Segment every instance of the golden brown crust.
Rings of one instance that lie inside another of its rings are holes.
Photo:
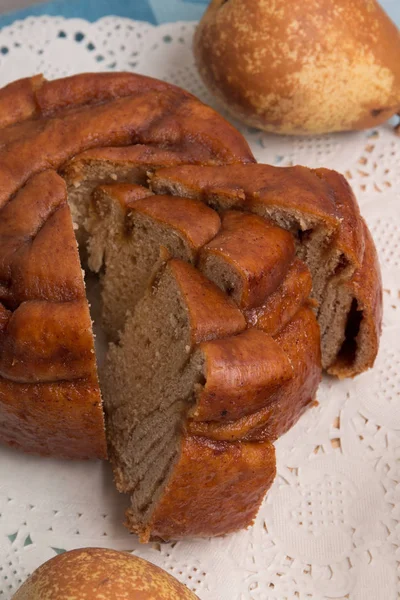
[[[292,427],[310,403],[315,400],[315,393],[321,378],[321,360],[319,340],[319,330],[314,313],[306,306],[302,306],[296,315],[275,338],[275,342],[290,364],[292,370],[290,378],[275,390],[267,399],[266,405],[252,413],[231,421],[222,419],[218,419],[210,421],[197,421],[189,419],[187,426],[189,433],[220,441],[227,441],[244,440],[251,441],[274,440],[287,431]]]
[[[156,195],[147,198],[139,199],[130,204],[129,209],[129,216],[134,220],[136,212],[149,216],[155,221],[167,227],[171,228],[181,237],[185,240],[190,248],[195,252],[206,244],[216,235],[220,228],[221,223],[220,218],[216,212],[200,201],[179,197],[174,198],[170,196]]]
[[[2,441],[28,451],[73,458],[106,457],[106,446],[100,392],[98,385],[91,323],[71,217],[67,203],[66,190],[63,180],[53,171],[46,171],[31,178],[27,185],[2,209],[0,223],[0,299],[10,310],[3,314],[0,336],[0,419],[1,423],[0,434]]]
[[[149,189],[143,186],[129,183],[117,183],[112,185],[108,184],[101,185],[96,188],[93,193],[92,200],[95,210],[98,210],[98,201],[102,194],[106,194],[106,195],[119,203],[121,207],[125,212],[128,211],[130,204],[139,200],[153,195]]]
[[[47,168],[57,169],[71,157],[91,147],[102,145],[126,145],[137,141],[137,132],[141,130],[145,121],[148,125],[148,129],[167,112],[172,109],[173,102],[181,104],[181,98],[172,98],[173,94],[165,94],[147,92],[139,96],[129,97],[114,100],[106,104],[98,105],[77,112],[68,113],[62,118],[50,118],[37,121],[37,130],[22,136],[10,143],[0,151],[0,205],[4,204],[13,193],[33,175]]]
[[[97,380],[83,378],[72,382],[66,381],[31,383],[20,383],[0,378],[0,438],[3,443],[27,452],[73,459],[92,458],[104,458],[107,454],[105,440],[103,432],[104,426],[102,409]]]
[[[24,188],[1,210],[0,229],[1,244],[0,263],[0,275],[3,286],[10,283],[12,267],[19,250],[23,249],[41,229],[49,217],[66,203],[66,195],[65,184],[57,174],[51,171],[45,171],[30,180]],[[7,292],[11,302],[14,296]],[[81,295],[83,295],[83,287],[81,282]],[[2,295],[0,299],[6,299]],[[3,294],[7,291],[2,291]]]
[[[34,116],[40,111],[37,102],[35,93],[43,82],[43,75],[38,75],[31,77],[18,80],[7,85],[0,90],[0,129],[21,122]]]
[[[1,249],[0,272],[2,287],[0,293],[0,299],[10,308],[18,306],[21,302],[38,299],[62,302],[86,297],[84,288],[75,238],[67,202],[65,185],[62,179],[52,171],[46,171],[31,179],[25,187],[7,204],[1,213],[0,226],[0,245]]]
[[[119,147],[96,147],[85,151],[73,157],[63,170],[67,173],[80,163],[84,164],[93,161],[106,161],[112,164],[139,164],[148,169],[155,168],[162,168],[166,166],[176,166],[183,164],[192,163],[193,157],[189,153],[176,149],[167,149],[149,145],[139,144]],[[193,147],[193,153],[196,154],[196,147]],[[79,168],[83,168],[80,164]]]
[[[235,274],[235,278],[240,281],[236,289],[232,290],[232,295],[240,308],[252,308],[259,305],[280,285],[295,254],[294,240],[291,234],[269,223],[264,219],[255,215],[245,214],[238,211],[228,211],[222,215],[222,227],[218,235],[202,249],[199,261],[199,268],[209,276],[210,260],[219,263],[223,263]]]
[[[322,179],[318,177],[309,169],[299,166],[281,168],[268,165],[248,165],[223,166],[219,168],[190,166],[173,167],[160,170],[150,177],[151,188],[157,193],[165,193],[182,185],[180,193],[192,197],[199,197],[221,210],[232,208],[247,210],[266,216],[265,210],[276,208],[291,210],[295,207],[299,214],[324,224],[333,230],[337,229],[340,216],[329,195],[329,188]]]
[[[11,315],[6,327],[0,335],[0,376],[16,382],[53,382],[66,380],[70,381],[90,377],[95,368],[93,341],[86,299],[82,299],[66,302],[55,302],[36,300],[22,303]]]
[[[83,106],[88,106],[105,103],[115,99],[151,91],[164,91],[174,89],[183,95],[188,93],[163,81],[133,73],[123,72],[104,72],[102,73],[83,73],[64,78],[48,81],[44,80],[36,93],[36,99],[42,115],[46,117],[68,110],[75,110]]]
[[[286,384],[279,388],[274,398],[275,404],[271,417],[261,431],[253,430],[253,436],[269,439],[275,439],[287,431],[296,423],[307,406],[315,400],[315,393],[321,380],[321,365],[320,336],[319,327],[314,313],[308,306],[303,306],[281,332],[274,338],[276,342],[288,358],[292,366],[294,375]]]
[[[142,542],[148,541],[150,535],[166,540],[193,536],[198,537],[223,535],[248,526],[254,521],[265,492],[270,486],[275,476],[275,454],[273,445],[269,442],[254,443],[236,442],[231,443],[212,441],[205,438],[191,436],[186,434],[182,438],[179,458],[162,497],[151,517],[147,527],[138,526],[131,511],[127,512],[127,526],[138,532]]]
[[[335,244],[338,250],[342,252],[348,262],[354,270],[360,266],[364,252],[364,229],[357,201],[351,188],[344,176],[335,171],[323,168],[313,170],[313,172],[327,184],[332,201],[340,216],[340,226],[337,230]]]
[[[206,382],[196,396],[196,405],[189,415],[194,421],[231,421],[237,419],[266,407],[269,403],[274,392],[293,376],[292,366],[285,353],[273,339],[262,331],[253,328],[235,336],[201,343],[199,348],[204,358],[204,374]]]
[[[192,343],[196,344],[201,342],[239,333],[246,328],[246,322],[243,315],[233,301],[228,298],[215,284],[210,281],[191,265],[177,259],[173,259],[168,262],[168,269],[170,269],[177,281],[189,312],[190,326],[192,334]]]
[[[245,310],[245,316],[249,326],[256,327],[273,336],[277,334],[294,316],[302,305],[308,303],[313,304],[309,297],[312,290],[312,280],[310,272],[304,263],[298,259],[295,259],[287,272],[286,276],[279,287],[256,308]]]
[[[57,302],[68,301],[84,296],[84,288],[75,238],[73,233],[71,217],[68,205],[65,203],[53,213],[49,217],[32,237],[15,252],[10,262],[10,279],[8,283],[8,296],[4,299],[9,306],[33,299],[40,299]]]
[[[385,13],[377,0],[337,0],[333,3],[329,0],[309,0],[305,6],[293,0],[276,0],[273,4],[259,0],[212,0],[197,29],[194,42],[194,52],[199,72],[207,86],[234,116],[252,126],[275,132],[289,134],[319,133],[332,131],[370,128],[382,123],[399,111],[400,103],[400,35],[396,26]]]
[[[34,572],[16,593],[13,600],[70,600],[75,597],[81,600],[156,600],[196,600],[197,596],[173,577],[158,567],[134,555],[103,548],[85,548],[60,554],[45,563]]]
[[[235,420],[226,422],[216,421],[196,421],[189,419],[186,426],[189,434],[206,438],[212,440],[225,442],[240,441],[262,441],[266,439],[270,441],[274,440],[273,436],[263,435],[263,427],[270,421],[274,407],[274,403],[272,402],[260,410]]]

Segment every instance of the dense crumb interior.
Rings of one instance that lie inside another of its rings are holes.
[[[137,303],[143,296],[148,285],[166,257],[171,256],[190,262],[194,262],[194,254],[185,239],[170,228],[140,212],[134,211],[127,214],[118,202],[104,193],[98,196],[96,200],[97,210],[92,219],[86,223],[90,234],[88,246],[90,268],[97,272],[101,271],[103,308],[102,315],[103,327],[110,338],[116,340],[119,332],[123,329],[127,316],[133,312]]]
[[[230,268],[228,264],[217,255],[208,255],[205,260],[200,263],[199,267],[201,271],[209,280],[213,282],[239,305],[240,305],[243,292],[243,282],[234,268]]]
[[[167,265],[158,279],[139,302],[133,314],[128,320],[119,345],[111,344],[102,378],[110,456],[115,467],[118,489],[132,494],[132,504],[138,523],[145,519],[158,497],[179,454],[179,444],[183,418],[191,406],[195,384],[201,380],[202,366],[190,361],[191,337],[189,318],[176,281],[172,276]]]

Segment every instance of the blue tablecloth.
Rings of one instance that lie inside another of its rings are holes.
[[[78,17],[93,21],[110,14],[148,21],[154,24],[182,20],[199,20],[209,0],[52,0],[24,10],[13,12],[0,17],[0,28],[18,19],[24,18],[30,15],[61,15],[67,17]],[[400,27],[400,0],[381,0],[382,5],[396,23]]]

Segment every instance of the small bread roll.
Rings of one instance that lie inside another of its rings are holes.
[[[197,597],[182,584],[158,567],[144,560],[129,554],[112,550],[95,548],[77,549],[57,556],[47,562],[37,569],[14,595],[13,600],[70,600],[74,599],[85,600],[162,600],[196,600]]]
[[[194,53],[201,76],[211,92],[215,95],[232,115],[249,125],[272,132],[287,134],[311,134],[373,127],[383,122],[400,110],[400,33],[376,0],[272,0],[212,0],[197,29],[194,42]]]

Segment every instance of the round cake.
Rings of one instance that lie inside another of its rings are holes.
[[[340,377],[358,374],[373,364],[378,348],[381,319],[381,280],[374,246],[349,185],[341,175],[327,169],[283,168],[257,165],[243,137],[214,111],[184,91],[162,82],[129,73],[84,74],[47,83],[41,76],[15,82],[0,91],[0,357],[0,441],[27,451],[70,458],[105,457],[108,451],[118,489],[132,497],[126,525],[144,541],[225,534],[250,525],[275,475],[274,441],[297,421],[304,410],[314,401],[323,368]],[[81,267],[99,274],[102,290],[102,323],[110,343],[99,386],[91,322]]]

